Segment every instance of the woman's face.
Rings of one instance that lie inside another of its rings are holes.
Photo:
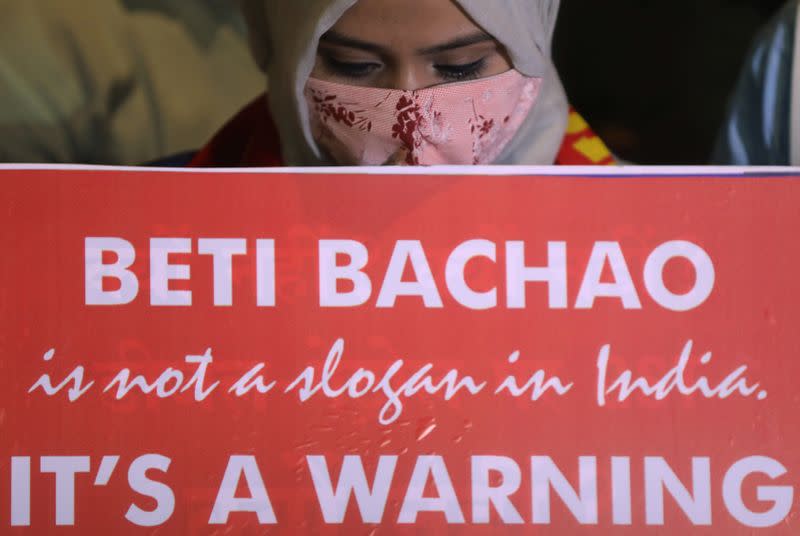
[[[446,83],[477,79],[503,73],[511,68],[511,63],[504,48],[481,28],[452,0],[360,0],[321,38],[312,77],[331,82],[368,87],[414,90]]]

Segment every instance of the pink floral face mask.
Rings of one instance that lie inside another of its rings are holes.
[[[472,165],[492,163],[516,134],[536,101],[542,79],[526,77],[514,69],[503,74],[475,81],[449,84],[413,91],[368,88],[332,83],[309,78],[306,91],[314,140],[340,165],[383,165],[402,149],[405,153],[404,163],[408,165]]]

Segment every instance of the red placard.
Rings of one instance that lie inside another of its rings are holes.
[[[3,259],[0,263],[0,532],[11,534],[296,534],[543,533],[566,534],[750,534],[758,526],[771,535],[797,533],[800,411],[800,280],[797,276],[800,185],[796,177],[596,177],[196,172],[82,169],[0,169]]]

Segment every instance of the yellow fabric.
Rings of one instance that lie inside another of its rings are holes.
[[[610,152],[602,140],[598,136],[586,137],[582,138],[573,145],[575,149],[595,163],[599,163],[611,156]]]
[[[592,130],[588,124],[576,110],[570,110],[568,117],[566,132],[557,160],[559,165],[616,165],[616,159],[605,144]]]
[[[580,133],[589,129],[589,127],[585,120],[575,111],[572,111],[569,113],[566,134],[571,135]]]

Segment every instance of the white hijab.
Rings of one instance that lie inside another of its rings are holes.
[[[319,40],[357,0],[240,0],[250,29],[250,41],[256,60],[267,75],[269,82],[269,105],[281,137],[282,152],[286,165],[297,166],[329,165],[312,138],[304,92],[306,83],[314,67]],[[480,26],[506,47],[516,69],[525,75],[543,78],[542,88],[536,105],[514,139],[494,164],[548,165],[554,162],[565,133],[568,107],[566,95],[551,59],[551,46],[560,0],[455,0]]]

